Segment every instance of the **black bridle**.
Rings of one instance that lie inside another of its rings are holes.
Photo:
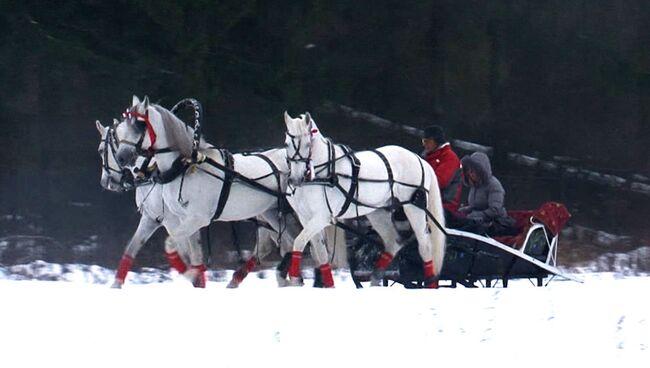
[[[138,155],[150,158],[155,154],[153,146],[155,143],[155,133],[150,133],[151,146],[146,151],[142,147],[144,139],[151,125],[149,118],[148,110],[144,115],[128,109],[122,114],[125,123],[132,124],[141,134],[136,143],[126,139],[120,140],[115,136],[118,148],[120,144],[128,145],[133,147]],[[133,120],[130,122],[126,120]]]
[[[102,152],[101,152],[103,159],[102,168],[111,183],[118,185],[125,190],[129,190],[134,188],[134,183],[132,174],[130,170],[120,165],[115,153],[119,147],[119,142],[115,133],[114,126],[109,126],[105,136],[102,141],[104,145]],[[109,148],[113,159],[118,168],[113,168],[109,163]],[[113,179],[111,172],[120,175],[120,180],[119,182]]]
[[[312,129],[310,132],[302,134],[297,135],[293,135],[287,132],[286,131],[286,135],[290,138],[291,145],[294,150],[294,154],[290,156],[288,154],[286,159],[291,171],[291,162],[298,163],[303,162],[306,166],[305,171],[302,176],[308,181],[313,180],[315,174],[314,171],[312,159],[312,148],[311,141],[308,147],[308,153],[306,158],[301,154],[300,150],[303,138],[309,137],[310,142],[318,131],[317,129]]]

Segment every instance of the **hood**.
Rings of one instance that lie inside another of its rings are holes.
[[[464,156],[461,161],[462,166],[464,171],[471,168],[477,172],[481,178],[481,185],[484,185],[489,182],[489,180],[492,176],[491,164],[488,157],[485,153],[479,152],[475,152],[468,156]],[[465,173],[463,181],[464,181],[465,185],[469,185],[468,177]]]

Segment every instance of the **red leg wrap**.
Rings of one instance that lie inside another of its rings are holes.
[[[434,280],[426,284],[425,287],[429,288],[433,288],[437,289],[439,287],[438,282],[438,281],[434,279],[435,275],[435,271],[434,269],[433,262],[432,261],[428,261],[424,263],[424,271],[425,279]]]
[[[244,271],[240,269],[236,271],[235,271],[232,277],[232,281],[238,285],[241,283],[246,276],[247,275],[243,272]]]
[[[254,256],[250,258],[249,259],[245,264],[244,266],[245,266],[246,273],[251,272],[255,267],[257,263],[257,258]]]
[[[291,260],[288,273],[290,277],[301,277],[300,266],[302,256],[302,252],[298,251],[293,251],[292,253]]]
[[[192,265],[191,268],[197,270],[198,272],[196,279],[193,282],[194,287],[201,288],[205,288],[207,282],[206,275],[205,273],[206,269],[205,265],[201,264],[202,265]]]
[[[187,266],[180,257],[177,251],[172,251],[174,252],[166,252],[166,254],[168,262],[173,269],[177,270],[180,274],[184,274],[187,270]]]
[[[378,260],[376,261],[375,266],[378,270],[384,270],[389,265],[393,258],[393,257],[394,256],[387,252],[383,252]]]
[[[247,261],[233,274],[232,281],[236,283],[237,285],[240,284],[247,275],[250,272],[255,268],[257,261],[256,257],[253,256]]]
[[[320,271],[324,287],[326,288],[330,288],[334,287],[334,282],[332,274],[332,270],[330,264],[328,263],[320,266]]]
[[[128,272],[131,268],[134,260],[133,257],[129,256],[130,255],[124,254],[119,264],[116,274],[116,281],[117,281],[123,284]]]

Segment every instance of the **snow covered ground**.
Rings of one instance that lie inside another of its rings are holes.
[[[277,288],[270,271],[250,275],[239,289],[225,289],[227,274],[214,274],[206,289],[193,289],[186,280],[175,275],[165,277],[130,274],[130,280],[122,290],[109,289],[108,284],[112,280],[109,270],[93,267],[73,272],[63,281],[17,281],[5,271],[0,273],[0,367],[303,367],[572,367],[647,367],[650,360],[650,277],[602,273],[581,274],[585,283],[555,280],[546,287],[536,288],[527,279],[511,282],[508,288],[472,289],[407,290],[400,286],[357,290],[346,272],[336,273],[336,289]]]

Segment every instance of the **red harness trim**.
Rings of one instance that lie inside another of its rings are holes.
[[[148,112],[145,114],[141,114],[137,112],[132,112],[127,110],[121,115],[125,118],[134,118],[140,121],[143,121],[146,125],[146,130],[149,137],[151,143],[148,151],[152,151],[154,146],[156,142],[157,136],[150,121],[148,116]]]

